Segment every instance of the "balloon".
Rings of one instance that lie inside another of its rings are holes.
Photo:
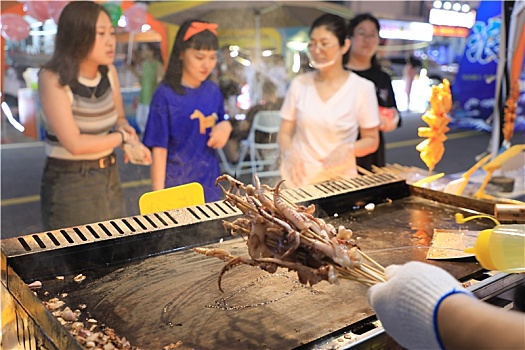
[[[30,28],[29,24],[24,20],[22,16],[14,14],[3,14],[0,18],[0,24],[2,36],[7,39],[14,41],[20,41],[25,39],[29,36]]]
[[[43,22],[49,18],[48,9],[48,1],[27,1],[24,6],[26,10],[28,15],[38,20]]]
[[[109,14],[110,16],[111,21],[114,27],[118,27],[118,22],[123,13],[122,9],[118,4],[112,3],[105,3],[102,5]]]
[[[126,20],[126,29],[130,32],[140,32],[143,26],[146,22],[146,5],[142,3],[139,3],[134,5],[127,9],[124,13]]]
[[[48,16],[53,19],[56,24],[58,23],[61,14],[64,7],[70,2],[68,1],[49,1],[48,6]]]

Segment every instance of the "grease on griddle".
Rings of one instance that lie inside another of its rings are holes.
[[[312,294],[316,294],[320,292],[313,288],[302,284],[296,279],[284,274],[274,274],[270,275],[265,275],[258,278],[254,281],[223,298],[212,301],[214,302],[205,306],[207,308],[213,308],[226,311],[243,309],[264,306],[281,300],[289,296],[299,288],[306,288],[311,290]],[[235,305],[228,304],[228,301],[239,295],[240,295],[250,288],[255,287],[268,279],[282,277],[286,279],[288,283],[292,283],[291,289],[272,299],[256,303]]]

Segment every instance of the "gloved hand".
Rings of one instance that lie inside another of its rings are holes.
[[[371,287],[368,292],[368,302],[375,311],[385,330],[392,337],[401,345],[409,349],[443,349],[442,343],[437,328],[437,311],[442,301],[450,295],[457,293],[473,294],[467,290],[451,275],[443,269],[421,262],[410,262],[403,265],[392,265],[387,267],[385,273],[388,282],[378,284]]]
[[[332,151],[322,162],[325,169],[333,169],[333,168],[346,165],[347,162],[354,158],[354,143],[348,143],[343,145],[339,146]]]

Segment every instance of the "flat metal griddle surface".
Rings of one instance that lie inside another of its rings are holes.
[[[337,286],[322,282],[311,287],[299,284],[295,273],[280,269],[273,275],[259,269],[247,266],[236,267],[224,275],[222,285],[225,292],[221,294],[217,285],[218,273],[225,263],[216,258],[202,256],[189,249],[149,258],[120,267],[105,268],[83,272],[88,278],[80,284],[55,280],[44,281],[44,290],[51,291],[48,297],[65,292],[69,293],[63,300],[69,305],[87,304],[87,311],[90,316],[111,327],[141,349],[160,349],[164,346],[179,341],[187,347],[201,349],[290,349],[309,343],[374,315],[366,300],[367,287],[355,282],[341,281]],[[424,261],[434,228],[480,230],[488,227],[481,221],[471,222],[458,226],[454,221],[454,214],[460,212],[467,216],[466,212],[452,206],[417,197],[412,196],[379,205],[373,211],[359,210],[338,214],[324,219],[336,226],[342,225],[353,230],[361,249],[384,266],[415,260]],[[479,272],[481,268],[474,258],[462,260],[426,261],[444,268],[457,278],[462,279]],[[236,255],[247,255],[245,240],[233,239],[210,246],[224,248]]]

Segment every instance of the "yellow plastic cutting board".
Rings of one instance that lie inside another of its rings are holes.
[[[203,186],[195,182],[190,183],[165,189],[156,191],[148,192],[142,195],[139,200],[139,207],[141,215],[162,211],[171,210],[205,203]]]

